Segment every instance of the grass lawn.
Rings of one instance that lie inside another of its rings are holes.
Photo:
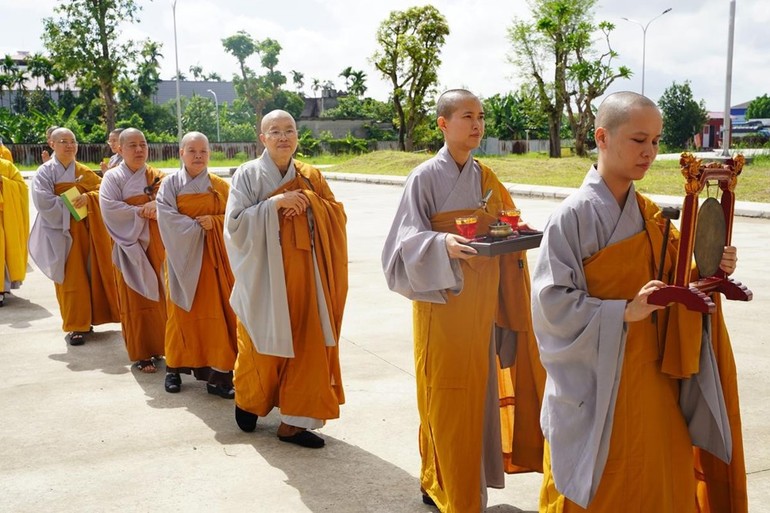
[[[550,159],[544,154],[530,154],[526,155],[509,155],[498,157],[481,157],[480,161],[491,167],[502,181],[514,183],[568,187],[579,187],[589,166],[595,161],[589,158],[571,157],[564,157],[560,159]],[[352,173],[394,175],[406,176],[416,165],[431,157],[430,155],[405,153],[392,151],[382,151],[361,155],[334,166],[329,170]],[[676,195],[684,195],[684,180],[680,172],[677,160],[658,160],[653,165],[645,178],[637,183],[637,189],[642,192],[654,194]],[[737,198],[744,201],[753,201],[770,203],[770,158],[757,158],[743,169],[738,181]]]
[[[509,155],[497,157],[480,157],[481,161],[492,168],[502,181],[521,184],[578,187],[593,160],[588,158],[570,157],[551,159],[541,153],[532,153],[525,155]],[[378,151],[358,156],[348,155],[327,155],[299,158],[304,162],[316,165],[331,165],[330,171],[349,173],[374,174],[406,176],[414,167],[432,156],[426,153],[407,153],[395,151]],[[745,167],[738,181],[737,196],[738,200],[770,203],[770,157],[758,157]],[[684,196],[684,181],[680,173],[677,160],[658,160],[653,165],[645,178],[637,183],[637,189],[644,193]],[[242,163],[237,159],[210,161],[210,167],[236,167]],[[176,168],[180,164],[176,158],[164,161],[150,162],[153,166],[163,168]],[[35,170],[38,166],[20,166],[19,170]],[[97,163],[85,163],[93,169],[99,168]]]

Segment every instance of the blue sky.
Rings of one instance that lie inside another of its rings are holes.
[[[268,37],[278,40],[283,47],[278,68],[288,75],[289,70],[302,71],[306,78],[305,94],[312,94],[309,85],[312,78],[335,81],[339,88],[344,84],[338,73],[347,66],[367,72],[368,95],[385,101],[391,88],[369,61],[376,48],[375,31],[391,10],[400,10],[426,2],[395,0],[372,2],[357,0],[295,0],[291,2],[258,2],[242,0],[178,0],[176,12],[180,69],[187,74],[191,65],[200,64],[206,73],[215,71],[227,79],[237,70],[236,60],[222,50],[221,39],[244,29],[257,39]],[[647,31],[645,93],[656,101],[670,83],[691,80],[695,99],[704,99],[709,110],[722,111],[724,104],[729,0],[603,0],[597,4],[596,19],[609,21],[617,25],[610,41],[620,55],[615,64],[629,66],[635,73],[631,80],[617,81],[610,90],[641,90],[642,28],[620,18],[627,17],[644,23],[671,6],[674,10],[653,22]],[[522,81],[518,70],[507,60],[512,50],[505,33],[515,17],[526,18],[530,9],[524,0],[443,0],[432,2],[447,18],[451,33],[444,48],[439,76],[441,88],[466,87],[483,96],[516,89]],[[770,12],[764,0],[737,0],[737,7],[732,105],[770,92]],[[49,0],[24,1],[0,0],[0,10],[3,29],[0,33],[0,54],[41,50],[42,18],[51,15],[56,2]],[[125,36],[139,40],[148,36],[163,43],[162,78],[170,78],[174,73],[174,50],[171,0],[138,1],[143,7],[140,23],[124,27]],[[250,65],[258,66],[256,58]]]

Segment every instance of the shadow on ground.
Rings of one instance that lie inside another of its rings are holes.
[[[31,321],[52,317],[53,314],[45,308],[37,304],[32,302],[28,299],[11,294],[5,296],[4,305],[0,310],[0,325],[5,325],[13,329],[23,329],[31,327]]]
[[[538,513],[535,511],[528,511],[522,510],[511,505],[501,504],[502,505],[497,505],[490,507],[486,510],[486,513]]]
[[[111,375],[125,374],[129,372],[128,365],[129,363],[121,332],[113,330],[101,331],[96,326],[96,332],[86,335],[86,344],[75,347],[69,345],[65,333],[61,334],[62,344],[65,344],[66,352],[62,353],[56,353],[49,355],[50,359],[61,362],[66,363],[69,370],[80,372],[97,370]]]
[[[154,408],[185,408],[204,422],[214,433],[214,439],[223,446],[248,444],[273,467],[286,475],[286,484],[296,489],[306,507],[313,512],[358,513],[362,511],[384,512],[403,511],[437,511],[421,503],[418,479],[399,467],[359,447],[320,433],[326,439],[326,446],[320,450],[305,449],[279,441],[276,432],[280,420],[275,410],[269,416],[259,419],[255,433],[243,433],[234,421],[234,402],[206,393],[205,382],[196,382],[192,377],[184,375],[181,393],[174,394],[166,393],[162,384],[166,369],[160,364],[156,375],[143,374],[134,368],[131,373],[149,398],[147,403]],[[500,510],[500,512],[519,511],[515,510]]]

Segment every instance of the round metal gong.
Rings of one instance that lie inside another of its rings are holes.
[[[719,201],[714,198],[707,198],[702,204],[698,212],[694,250],[695,261],[701,278],[711,277],[718,271],[726,241],[726,224],[723,210]]]

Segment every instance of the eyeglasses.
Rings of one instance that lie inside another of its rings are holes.
[[[75,146],[78,144],[77,141],[71,140],[58,140],[60,141],[55,141],[55,144],[59,144],[65,146]]]
[[[293,129],[286,130],[271,130],[266,133],[267,136],[272,139],[287,138],[291,138],[297,136],[297,131]]]

